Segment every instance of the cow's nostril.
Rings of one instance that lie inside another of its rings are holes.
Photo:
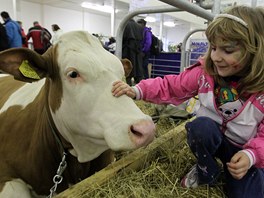
[[[133,124],[130,128],[130,130],[134,135],[139,137],[143,136],[143,134],[134,129]]]
[[[148,145],[154,138],[155,132],[155,124],[150,120],[141,120],[137,122],[130,126],[130,131],[129,131],[132,142],[134,142],[134,143],[137,148]]]

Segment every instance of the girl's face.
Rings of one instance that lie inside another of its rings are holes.
[[[212,49],[210,56],[218,73],[221,77],[226,77],[230,76],[235,75],[241,71],[246,65],[247,60],[241,61],[243,51],[238,43],[238,42],[227,41],[220,38],[218,38],[215,43],[214,45],[211,45]]]

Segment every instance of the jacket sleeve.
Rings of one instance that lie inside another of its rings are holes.
[[[31,28],[28,30],[27,36],[26,34],[27,40],[28,40],[32,37]]]
[[[260,168],[264,168],[264,120],[262,120],[262,121],[258,128],[258,132],[256,137],[250,140],[244,145],[244,149],[250,154],[253,160],[253,164],[255,164],[255,167]]]
[[[199,77],[203,74],[203,70],[200,66],[196,66],[186,70],[178,75],[167,75],[163,78],[159,77],[152,79],[143,80],[138,84],[135,87],[137,95],[136,99],[142,99],[146,101],[158,104],[171,104],[178,105],[190,98],[197,95],[199,87]]]
[[[144,37],[144,41],[142,49],[143,52],[145,53],[150,51],[150,49],[152,42],[152,32],[150,30],[146,30],[145,33]]]
[[[12,38],[14,38],[14,36],[13,36],[15,31],[13,26],[12,26],[11,22],[10,22],[6,24],[6,33],[8,38],[8,42],[10,45]]]

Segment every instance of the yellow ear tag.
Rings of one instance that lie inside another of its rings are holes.
[[[19,67],[20,72],[26,77],[34,79],[40,79],[40,78],[36,71],[32,68],[30,66],[28,63],[28,60],[24,60]]]

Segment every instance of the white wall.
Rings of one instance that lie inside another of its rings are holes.
[[[5,11],[7,11],[10,15],[11,16],[13,17],[14,16],[13,11],[13,4],[12,0],[0,0],[0,6],[1,4],[0,11],[0,12]],[[1,22],[3,22],[1,16],[0,19],[1,17]]]
[[[167,37],[165,38],[170,38],[167,42],[168,44],[172,44],[176,45],[183,41],[183,39],[190,30],[190,25],[176,25],[175,27],[171,28],[167,28],[167,34],[163,36]]]

